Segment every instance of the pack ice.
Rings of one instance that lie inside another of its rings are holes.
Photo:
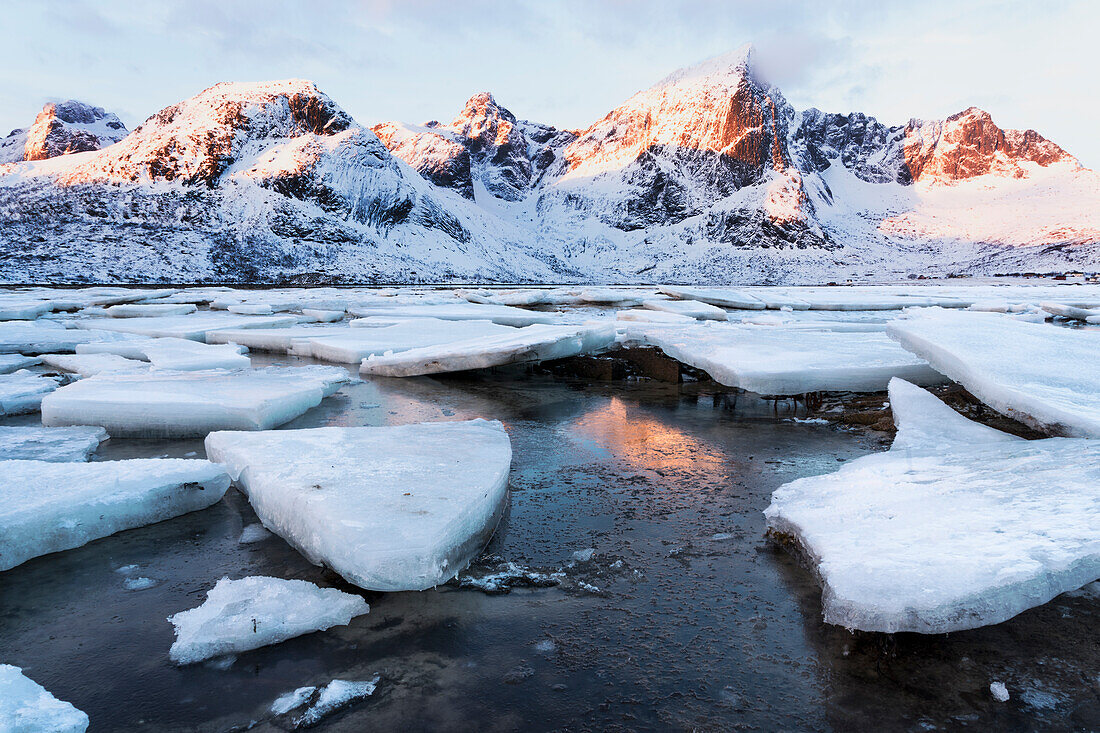
[[[677,329],[638,326],[625,329],[628,338],[656,346],[672,358],[705,371],[719,383],[764,395],[789,395],[820,391],[845,391],[872,392],[884,390],[892,377],[900,377],[922,384],[936,384],[945,380],[924,361],[906,352],[882,332],[849,332],[800,328],[714,324],[700,325]]]
[[[0,375],[0,415],[17,415],[38,411],[43,398],[56,389],[62,378],[37,374],[24,370],[8,374]]]
[[[421,590],[446,582],[462,570],[491,537],[505,505],[511,456],[510,440],[499,422],[477,421],[430,423],[388,427],[335,427],[255,433],[215,432],[205,439],[208,457],[226,466],[266,527],[289,542],[313,563],[329,567],[350,582],[367,589],[387,591]]]
[[[24,675],[19,667],[0,663],[0,731],[7,733],[83,733],[89,725],[88,716],[68,702],[58,700],[47,690]]]
[[[349,379],[347,372],[339,367],[308,366],[304,367],[270,367],[259,369],[158,372],[145,374],[105,373],[60,388],[43,400],[42,421],[45,426],[96,425],[104,427],[113,437],[162,437],[167,438],[204,436],[214,430],[265,430],[284,424],[317,405]]]
[[[910,313],[907,318],[888,324],[887,333],[903,346],[930,363],[939,371],[959,383],[992,408],[1047,432],[1076,437],[1100,438],[1100,332],[1063,328],[1047,324],[1023,322],[995,313],[965,312],[928,309]]]
[[[826,622],[868,631],[942,633],[998,623],[1100,577],[1100,441],[1059,438],[1025,441],[967,420],[928,393],[902,381],[893,380],[888,395],[900,433],[890,451],[858,458],[832,474],[799,479],[777,488],[765,513],[770,531],[797,544],[801,554],[815,569],[823,588],[822,600]]]
[[[0,484],[0,570],[7,570],[37,556],[74,548],[121,531],[157,522],[210,506],[222,498],[230,482],[223,468],[204,460],[172,459],[133,459],[129,460],[83,463],[65,463],[30,460],[10,460],[3,463],[4,480]]]
[[[98,447],[100,443],[108,438],[107,432],[101,427],[85,426],[58,428],[46,428],[30,426],[22,427],[0,426],[0,460],[36,460],[56,462],[70,462],[87,461]]]
[[[261,576],[253,576],[235,580],[223,578],[208,592],[206,600],[198,607],[175,614],[168,619],[175,628],[176,639],[169,652],[170,659],[181,666],[213,657],[242,652],[277,643],[302,635],[349,623],[352,618],[369,612],[369,606],[361,597],[330,588],[322,588],[303,580],[290,580]]]
[[[564,358],[605,348],[615,341],[616,333],[613,325],[585,326],[557,326],[534,325],[520,328],[512,328],[503,333],[406,350],[394,354],[372,355],[363,360],[359,371],[363,374],[402,377],[485,368],[513,363],[540,361]]]
[[[452,303],[430,304],[390,304],[362,305],[349,307],[348,312],[358,317],[383,317],[399,319],[416,318],[431,318],[450,321],[477,320],[487,320],[502,325],[519,327],[528,325],[553,323],[558,318],[552,313],[538,312],[510,306],[472,303],[458,300]]]

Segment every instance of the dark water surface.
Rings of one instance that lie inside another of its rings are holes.
[[[225,730],[255,724],[259,731],[279,728],[266,709],[276,697],[299,686],[382,676],[376,695],[322,721],[324,730],[925,730],[970,728],[980,730],[1097,729],[1100,725],[1100,596],[1096,584],[994,627],[944,636],[856,635],[820,622],[820,593],[810,574],[764,537],[763,511],[773,490],[787,480],[834,470],[842,462],[883,447],[875,437],[830,426],[793,422],[763,401],[706,383],[673,385],[650,382],[584,383],[509,371],[439,379],[377,380],[350,386],[286,427],[377,425],[483,417],[503,420],[514,448],[511,506],[487,552],[537,570],[566,572],[562,585],[493,596],[451,585],[420,593],[365,593],[372,612],[340,627],[242,654],[226,669],[201,664],[178,668],[166,658],[174,634],[166,616],[199,604],[218,578],[261,574],[303,579],[356,592],[334,575],[310,565],[276,536],[255,544],[238,544],[241,529],[257,519],[236,490],[208,510],[101,540],[80,549],[39,558],[0,575],[0,662],[15,664],[53,693],[88,713],[93,731]],[[202,441],[114,441],[103,445],[98,458],[202,454]],[[125,591],[118,568],[129,565],[158,584],[145,591]],[[1013,698],[998,704],[988,692],[991,680],[1004,681]],[[574,563],[572,553],[594,547],[592,560]],[[256,363],[303,363],[284,357],[256,357]]]

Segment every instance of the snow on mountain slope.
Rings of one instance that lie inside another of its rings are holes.
[[[7,226],[0,254],[8,280],[116,280],[343,281],[465,279],[552,279],[558,274],[515,228],[499,221],[453,193],[437,189],[391,155],[374,134],[361,127],[309,81],[220,84],[154,115],[123,141],[104,150],[0,167],[0,212]]]
[[[62,102],[46,104],[30,128],[15,130],[0,142],[0,164],[28,160],[39,160],[67,154],[100,149],[121,140],[128,132],[117,116],[102,109],[73,99]]]
[[[487,93],[475,94],[451,122],[416,126],[390,122],[363,129],[309,81],[220,84],[156,114],[121,142],[100,150],[0,166],[0,260],[6,281],[120,280],[306,282],[482,281],[772,283],[790,284],[849,279],[903,278],[911,274],[1100,270],[1100,177],[1037,132],[1000,129],[986,112],[973,107],[945,120],[889,126],[867,115],[795,110],[757,69],[750,46],[674,73],[628,99],[590,127],[574,132],[519,119]],[[19,146],[19,132],[0,142],[0,156]]]

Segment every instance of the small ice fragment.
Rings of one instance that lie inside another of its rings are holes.
[[[254,523],[247,526],[243,529],[239,539],[239,544],[247,544],[259,542],[269,538],[273,535],[260,523]]]
[[[315,686],[300,687],[291,692],[286,693],[277,698],[270,707],[270,712],[277,716],[286,714],[288,712],[305,704],[317,689]]]
[[[999,681],[995,681],[990,684],[989,689],[994,699],[999,702],[1006,702],[1010,699],[1010,695],[1004,683]]]
[[[545,639],[536,643],[534,647],[537,652],[550,654],[556,650],[556,645],[552,639]]]
[[[223,578],[209,591],[206,601],[198,607],[177,613],[168,619],[175,627],[176,639],[169,652],[170,659],[180,666],[220,655],[250,650],[335,626],[348,624],[352,618],[369,612],[369,607],[361,597],[330,588],[321,588],[304,580],[287,580],[262,576],[252,576],[237,580]]]
[[[24,675],[19,667],[0,663],[0,731],[15,733],[34,733],[40,731],[54,733],[83,733],[89,725],[88,716],[69,703],[57,699],[50,692]]]
[[[573,559],[578,562],[586,562],[590,561],[596,552],[594,548],[587,548],[585,549],[576,551],[572,553]]]
[[[296,727],[306,727],[314,725],[329,714],[353,702],[367,697],[373,694],[380,679],[378,675],[370,681],[360,681],[333,680],[320,691],[316,701],[306,711],[296,723]]]
[[[140,566],[136,564],[131,564],[123,566],[116,569],[115,572],[126,575],[132,574],[133,573],[140,569]]]
[[[158,582],[148,577],[137,577],[135,578],[127,578],[123,583],[125,590],[138,591],[154,587]]]
[[[716,533],[711,536],[711,540],[718,541],[722,541],[732,539],[735,535],[728,533]]]

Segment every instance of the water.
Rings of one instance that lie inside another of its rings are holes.
[[[305,579],[356,593],[336,576],[311,566],[277,537],[239,544],[242,528],[257,521],[244,498],[233,490],[213,508],[29,562],[0,576],[0,661],[22,666],[30,677],[89,714],[93,731],[279,729],[266,710],[274,698],[297,687],[382,676],[374,696],[322,721],[324,730],[768,730],[1095,729],[1100,726],[1100,643],[1096,634],[1100,591],[1095,584],[997,626],[944,636],[850,634],[820,621],[820,593],[810,574],[764,537],[763,511],[774,488],[787,480],[833,470],[839,463],[884,447],[874,434],[794,421],[765,402],[706,383],[586,383],[516,370],[477,375],[370,381],[348,387],[286,427],[389,424],[484,417],[503,420],[514,445],[511,504],[487,553],[538,571],[564,571],[562,585],[491,595],[450,585],[421,593],[365,593],[372,612],[344,626],[240,655],[231,665],[171,666],[166,655],[174,637],[166,616],[198,604],[218,578],[260,574]],[[112,441],[101,447],[99,458],[202,455],[202,441]],[[1005,682],[1013,698],[998,704],[988,691],[993,680]],[[148,577],[156,584],[144,590],[126,590],[126,578]],[[293,358],[256,356],[260,363],[305,363]],[[574,551],[595,548],[590,561],[574,561]]]

